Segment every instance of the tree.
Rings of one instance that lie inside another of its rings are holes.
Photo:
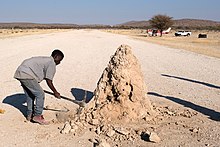
[[[158,29],[159,31],[160,29],[161,35],[162,37],[162,31],[166,29],[167,29],[173,25],[173,22],[172,17],[166,16],[168,15],[164,15],[158,14],[160,15],[157,15],[153,17],[149,20],[151,26]]]

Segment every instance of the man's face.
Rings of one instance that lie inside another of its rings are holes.
[[[54,57],[54,61],[56,65],[60,64],[60,63],[62,60],[63,59],[62,56],[56,55]]]

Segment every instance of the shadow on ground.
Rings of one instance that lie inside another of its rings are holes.
[[[93,96],[93,92],[86,90],[78,88],[72,88],[71,91],[72,95],[74,96],[77,101],[82,101],[85,97],[86,99],[86,103],[87,103],[91,100]],[[86,92],[86,97],[85,95]]]
[[[185,80],[186,81],[195,83],[207,86],[213,88],[220,89],[220,86],[215,85],[208,83],[199,81],[186,78],[176,76],[164,74],[161,74],[161,75],[166,77],[173,78],[181,80]]]
[[[186,107],[190,108],[205,115],[209,116],[209,118],[216,121],[220,121],[220,113],[215,111],[215,110],[210,109],[202,106],[197,105],[191,102],[184,100],[183,100],[180,98],[178,98],[170,96],[166,96],[153,92],[149,92],[146,94],[156,96],[158,97],[165,98],[172,101],[182,105]]]
[[[13,94],[15,95],[8,96],[1,102],[7,104],[8,104],[16,108],[25,116],[26,116],[27,106],[22,105],[25,103],[26,103],[26,98],[25,94]]]

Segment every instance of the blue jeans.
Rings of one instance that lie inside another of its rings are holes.
[[[45,95],[45,94],[39,83],[34,79],[17,79],[20,81],[23,88],[26,96],[27,106],[27,116],[32,114],[36,116],[41,115],[42,115],[44,105]],[[34,105],[34,101],[35,103],[35,108]]]

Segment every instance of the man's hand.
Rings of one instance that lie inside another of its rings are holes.
[[[59,99],[61,99],[60,94],[59,92],[54,92],[54,96]]]
[[[60,99],[61,97],[60,98],[60,93],[58,92],[57,91],[53,84],[52,80],[46,79],[45,79],[47,83],[47,84],[49,87],[54,93],[54,95],[55,97]]]

